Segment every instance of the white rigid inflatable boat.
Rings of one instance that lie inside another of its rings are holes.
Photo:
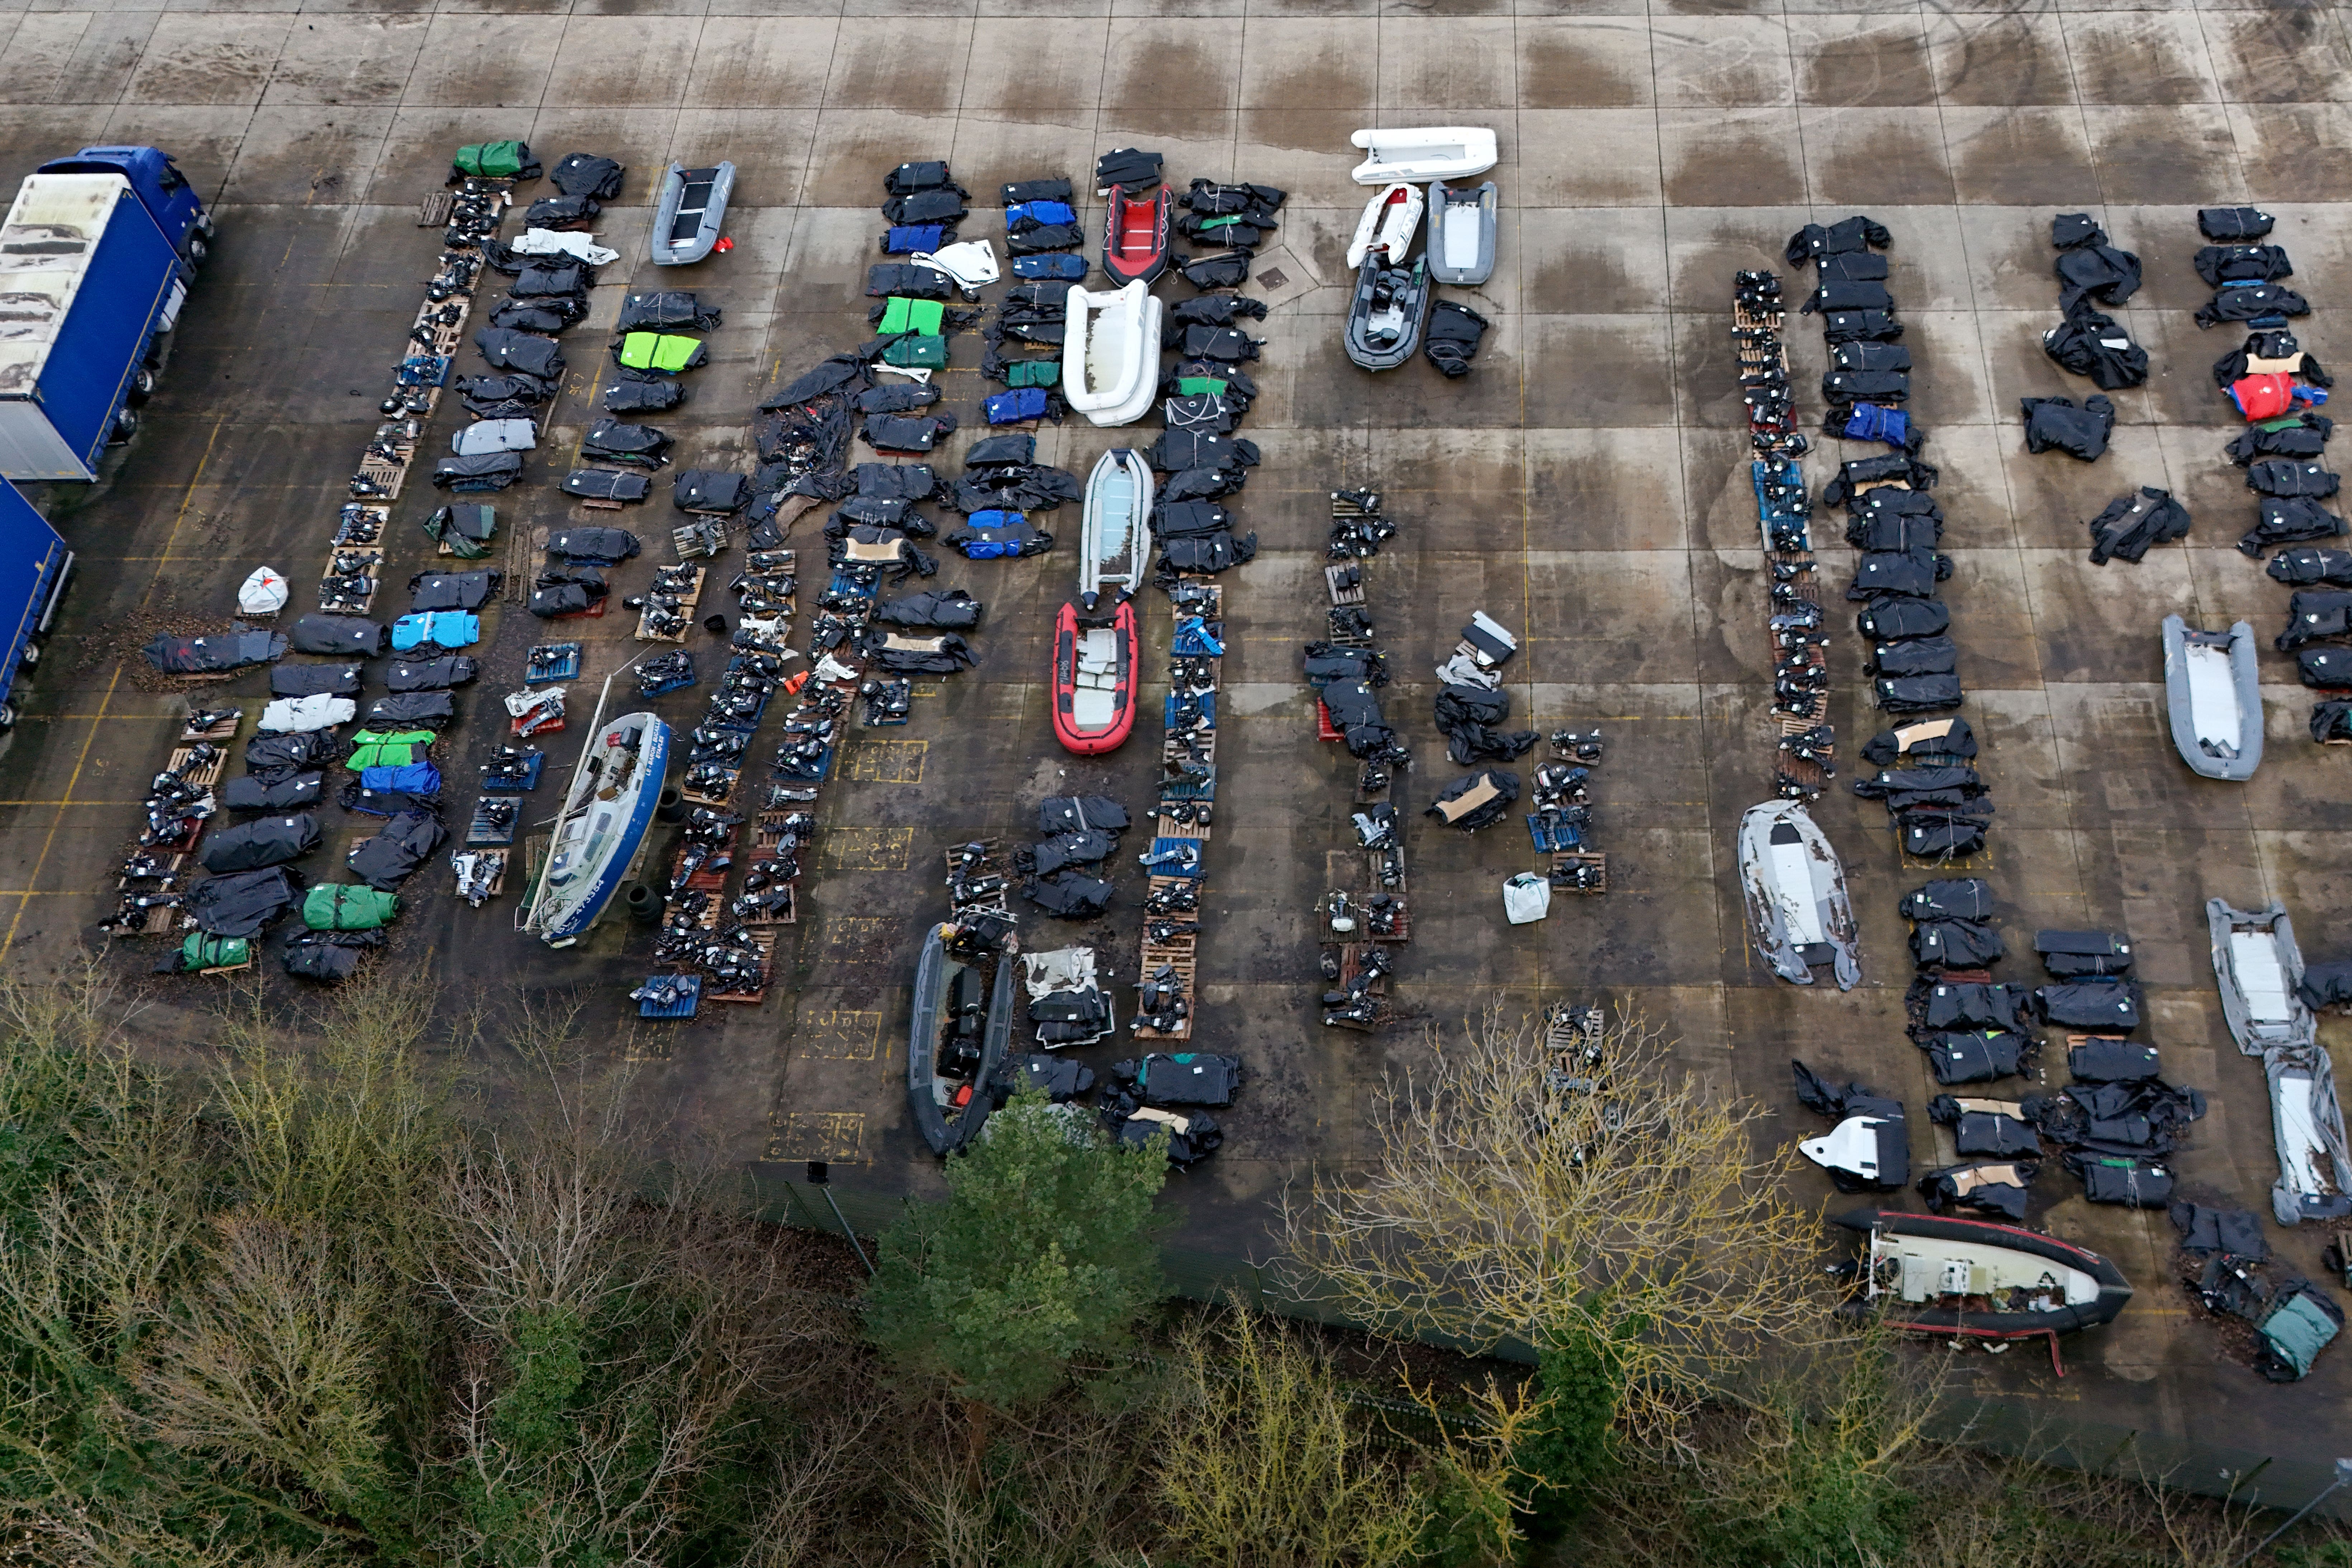
[[[1402,266],[1407,258],[1423,215],[1426,198],[1420,186],[1402,181],[1389,184],[1372,196],[1361,215],[1346,255],[1349,269],[1358,269],[1374,248],[1386,252],[1389,266]]]
[[[2273,1112],[2274,1142],[2280,1173],[2272,1188],[2273,1215],[2282,1226],[2352,1218],[2352,1157],[2327,1049],[2318,1042],[2316,1017],[2300,992],[2305,965],[2285,908],[2275,900],[2260,910],[2241,910],[2216,897],[2206,903],[2212,959],[2226,1021],[2242,1054],[2263,1060]]]
[[[1138,279],[1115,291],[1093,292],[1074,285],[1067,295],[1061,386],[1066,405],[1098,426],[1115,426],[1140,418],[1156,399],[1160,378],[1160,301],[1150,294],[1147,284]]]
[[[1114,448],[1102,455],[1092,470],[1085,492],[1079,589],[1089,609],[1106,585],[1133,595],[1142,584],[1150,555],[1150,515],[1155,490],[1154,477],[1140,453],[1126,448]]]
[[[1365,161],[1355,167],[1350,177],[1359,184],[1378,185],[1398,181],[1423,183],[1456,179],[1487,172],[1498,162],[1497,136],[1492,129],[1473,127],[1418,127],[1411,128],[1359,130],[1350,136],[1352,145],[1366,152]]]

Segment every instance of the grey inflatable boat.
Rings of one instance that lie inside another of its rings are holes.
[[[1385,253],[1375,249],[1367,255],[1358,272],[1356,287],[1346,325],[1345,348],[1351,362],[1370,371],[1386,371],[1406,363],[1418,348],[1432,298],[1425,254],[1407,266],[1387,266]]]
[[[2242,1053],[2263,1059],[2271,1100],[2279,1173],[2271,1192],[2274,1215],[2282,1225],[2352,1217],[2352,1159],[2327,1051],[2317,1042],[2315,1016],[2297,992],[2305,970],[2288,915],[2277,901],[2260,911],[2239,910],[2217,897],[2206,904],[2214,967],[2227,1023]]]
[[[709,254],[720,236],[737,169],[731,161],[722,161],[713,167],[688,169],[672,163],[665,174],[650,239],[650,259],[656,265],[683,265],[700,261]]]
[[[1738,860],[1751,938],[1758,952],[1781,978],[1798,985],[1812,984],[1811,967],[1829,964],[1840,990],[1850,990],[1861,977],[1856,952],[1857,929],[1842,868],[1835,853],[1800,802],[1778,799],[1750,807],[1743,816],[1738,836]]]
[[[2236,621],[2226,633],[2190,629],[2177,614],[2162,621],[2162,643],[2169,722],[2175,745],[2191,770],[2206,777],[2238,783],[2252,778],[2263,758],[2263,718],[2254,634],[2249,622]]]
[[[1496,266],[1497,221],[1497,190],[1489,180],[1474,188],[1453,188],[1440,183],[1432,186],[1428,197],[1429,227],[1428,254],[1431,274],[1437,283],[1452,286],[1474,286],[1487,282]]]

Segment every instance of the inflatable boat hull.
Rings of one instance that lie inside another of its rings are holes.
[[[2054,1337],[2112,1322],[2133,1296],[2132,1286],[2114,1264],[2095,1252],[2053,1237],[1994,1221],[1864,1208],[1836,1216],[1834,1223],[1866,1237],[1861,1276],[1866,1300],[1885,1310],[1890,1326],[1906,1331],[1992,1340]]]
[[[1829,964],[1841,991],[1858,984],[1857,930],[1841,866],[1831,846],[1799,801],[1777,800],[1754,805],[1743,816],[1738,838],[1738,860],[1751,939],[1759,956],[1782,978],[1795,984],[1811,984],[1812,966]]]
[[[2162,621],[2162,640],[2168,716],[2174,744],[2191,770],[2203,776],[2230,783],[2251,779],[2263,759],[2263,716],[2254,632],[2248,621],[2236,621],[2226,634],[2190,629],[2177,614]]]
[[[1379,372],[1396,368],[1408,362],[1419,346],[1432,298],[1424,258],[1414,261],[1410,268],[1383,268],[1381,252],[1369,253],[1358,271],[1357,282],[1345,328],[1345,348],[1350,360],[1364,370]],[[1387,309],[1379,308],[1375,300],[1384,276],[1389,279],[1393,300]],[[1376,331],[1384,329],[1386,335],[1375,336]]]
[[[649,242],[650,258],[656,265],[672,266],[696,263],[709,256],[721,234],[737,168],[730,161],[721,161],[714,166],[691,170],[672,163],[665,175]]]
[[[1351,144],[1366,153],[1365,161],[1354,168],[1350,176],[1358,184],[1377,185],[1401,180],[1424,184],[1463,178],[1490,171],[1498,160],[1497,139],[1493,129],[1473,127],[1421,127],[1359,130],[1350,136]]]
[[[1139,281],[1147,285],[1165,271],[1169,264],[1172,198],[1169,186],[1162,183],[1145,190],[1113,184],[1108,191],[1103,266],[1107,273],[1120,285]]]
[[[983,1034],[982,1061],[970,1082],[971,1097],[951,1121],[940,1096],[949,1081],[937,1074],[942,1009],[950,983],[965,967],[945,950],[946,924],[934,924],[919,958],[914,986],[908,1055],[908,1101],[917,1128],[934,1154],[948,1155],[968,1145],[982,1129],[992,1108],[988,1086],[1003,1063],[1011,1034],[1013,991],[1012,955],[1004,952],[997,958]]]
[[[1156,486],[1150,469],[1139,453],[1127,448],[1112,448],[1098,459],[1089,476],[1085,496],[1080,584],[1081,602],[1108,588],[1132,594],[1139,584],[1150,552],[1150,515]]]
[[[1053,721],[1056,739],[1065,749],[1077,755],[1102,755],[1117,749],[1131,735],[1136,713],[1135,675],[1139,656],[1136,616],[1132,603],[1120,602],[1108,616],[1082,616],[1076,605],[1065,604],[1057,615],[1054,645]]]
[[[1376,249],[1384,252],[1390,265],[1401,265],[1409,255],[1424,212],[1425,198],[1419,185],[1395,181],[1376,193],[1365,206],[1347,253],[1347,263],[1350,269],[1360,268],[1369,254]]]
[[[1438,284],[1464,287],[1487,282],[1496,266],[1498,196],[1496,184],[1489,180],[1472,189],[1457,189],[1440,183],[1432,186],[1429,195],[1431,227],[1428,248],[1431,275]]]
[[[1138,279],[1113,292],[1091,292],[1077,285],[1070,288],[1066,307],[1062,384],[1066,404],[1100,427],[1131,423],[1150,408],[1157,395],[1160,375],[1160,301],[1149,293],[1147,284]]]

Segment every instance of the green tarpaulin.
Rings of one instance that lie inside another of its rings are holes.
[[[182,945],[181,954],[183,968],[191,973],[241,965],[250,961],[250,947],[247,939],[240,937],[224,937],[197,932],[185,937]]]
[[[362,730],[353,737],[352,752],[344,763],[349,771],[359,772],[370,767],[400,767],[423,760],[435,737],[431,731],[420,731],[385,732]]]
[[[2294,1368],[2298,1377],[2308,1374],[2315,1359],[2338,1332],[2337,1325],[2305,1294],[2299,1292],[2268,1315],[2260,1327],[2260,1332],[2282,1360]]]
[[[1058,384],[1061,367],[1059,361],[1047,359],[1013,361],[1006,365],[1005,384],[1012,388],[1034,387],[1052,387]]]
[[[916,335],[902,338],[885,349],[881,358],[886,363],[905,368],[944,368],[948,362],[947,340],[942,335]]]
[[[396,917],[400,902],[396,894],[362,886],[321,884],[308,890],[301,910],[306,926],[314,931],[363,931],[379,929]]]
[[[453,160],[453,167],[462,174],[495,178],[515,178],[531,160],[526,144],[519,141],[500,141],[461,146]]]
[[[1177,380],[1178,395],[1223,395],[1228,384],[1221,379],[1206,377],[1183,377]]]

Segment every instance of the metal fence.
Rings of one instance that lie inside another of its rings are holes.
[[[1929,1424],[1933,1436],[2040,1464],[2161,1485],[2169,1489],[2273,1509],[2298,1510],[2326,1494],[2336,1479],[2333,1456],[2273,1455],[2158,1434],[2084,1417],[2043,1413],[1993,1400],[1949,1404]],[[1246,1258],[1187,1248],[1163,1247],[1161,1268],[1176,1295],[1214,1303],[1234,1300],[1280,1316],[1332,1326],[1354,1327],[1321,1303],[1298,1300]],[[800,1182],[778,1179],[763,1185],[768,1219],[836,1233],[840,1229],[822,1194]],[[861,1237],[877,1236],[919,1199],[828,1187],[844,1217]],[[1417,1406],[1363,1394],[1350,1400],[1382,1418],[1374,1425],[1415,1433],[1428,1422]],[[2321,1500],[2316,1513],[2352,1521],[2352,1487]],[[1528,1364],[1537,1360],[1532,1347],[1513,1342],[1485,1353]],[[1424,1341],[1459,1352],[1462,1344],[1423,1334]]]

